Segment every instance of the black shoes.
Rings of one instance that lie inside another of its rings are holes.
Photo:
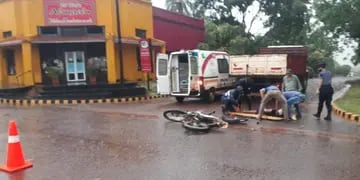
[[[324,120],[331,121],[331,119],[332,121],[331,116],[330,117],[329,115],[325,117]]]
[[[329,121],[331,121],[332,120],[331,115],[329,115],[325,117],[324,120]],[[318,114],[313,114],[314,117],[318,120],[320,120],[320,115]]]
[[[314,118],[315,116],[317,120],[320,120],[320,115],[318,114],[313,114]]]

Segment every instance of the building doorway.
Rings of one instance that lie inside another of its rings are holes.
[[[67,81],[70,83],[75,82],[85,82],[86,80],[85,58],[85,56],[84,51],[66,51],[65,54],[66,74]]]

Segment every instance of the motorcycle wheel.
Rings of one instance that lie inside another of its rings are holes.
[[[188,122],[183,122],[183,127],[190,130],[199,131],[207,131],[211,128],[210,127],[207,123],[194,121],[186,121]]]
[[[163,113],[164,118],[170,121],[177,122],[181,122],[185,120],[185,118],[186,112],[178,110],[168,110],[164,112]]]

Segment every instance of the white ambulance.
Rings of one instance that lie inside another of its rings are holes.
[[[171,53],[169,57],[167,54],[157,54],[157,65],[156,69],[157,73],[157,90],[159,94],[175,96],[178,102],[183,102],[185,97],[198,97],[203,98],[212,103],[215,99],[217,92],[223,92],[234,87],[236,79],[229,76],[229,56],[226,52],[195,50],[189,50],[187,51],[180,51]]]

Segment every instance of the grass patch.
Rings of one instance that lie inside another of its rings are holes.
[[[354,113],[356,114],[360,114],[360,84],[353,84],[349,91],[348,91],[344,97],[337,101],[336,100],[336,104],[338,105],[338,107],[348,112]]]

